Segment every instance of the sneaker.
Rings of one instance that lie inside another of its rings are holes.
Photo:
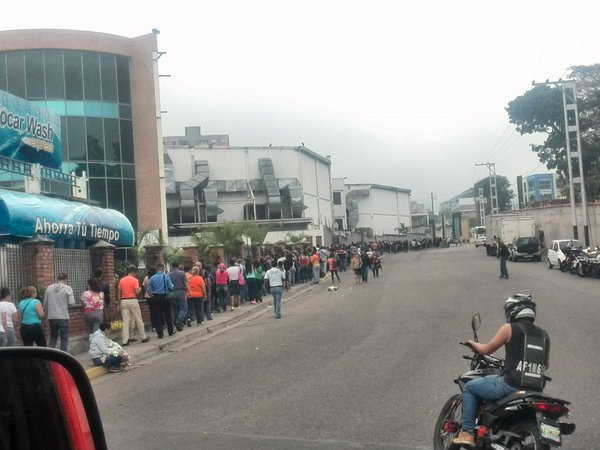
[[[274,317],[277,319],[281,319],[282,318],[281,314],[278,314]]]
[[[130,338],[129,340],[128,338],[128,343],[135,342],[137,342],[137,338]]]
[[[214,319],[212,317],[208,317],[207,320],[209,320],[209,321]]]
[[[234,311],[234,307],[231,307],[231,311]]]
[[[474,434],[469,433],[464,431],[461,431],[457,437],[453,439],[453,443],[457,445],[467,446],[470,447],[474,447],[475,445],[475,441]]]
[[[256,300],[252,300],[251,303],[251,304],[256,305],[257,304]]]
[[[190,327],[191,327],[192,320],[189,318],[187,320],[187,326]]]
[[[116,373],[124,371],[124,368],[120,367],[111,367],[108,369],[109,373]]]
[[[145,343],[149,341],[150,339],[150,337],[146,337],[146,338],[141,340],[141,343]]]
[[[122,347],[130,345],[129,342],[125,342],[121,344]]]

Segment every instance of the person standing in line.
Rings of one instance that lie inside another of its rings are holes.
[[[16,339],[15,328],[18,324],[18,314],[17,309],[12,300],[12,295],[10,290],[6,287],[1,287],[0,292],[0,347],[11,346],[15,345]]]
[[[215,273],[216,297],[218,303],[217,312],[223,312],[227,311],[228,293],[228,282],[229,280],[227,271],[224,263],[220,263],[218,268]]]
[[[318,252],[320,265],[320,277],[321,277],[326,275],[327,264],[327,260],[329,256],[329,253],[326,247],[321,247]]]
[[[327,262],[329,271],[331,274],[332,284],[336,283],[335,282],[334,280],[336,276],[337,278],[339,283],[341,283],[338,272],[336,258],[335,258],[333,253],[330,253],[330,255]]]
[[[507,266],[507,260],[510,254],[507,246],[502,240],[498,239],[498,257],[500,260],[500,271],[501,273],[499,278],[503,278],[508,279],[509,277]]]
[[[204,312],[204,316],[206,320],[213,320],[212,316],[213,310],[213,298],[212,300],[213,293],[212,280],[210,277],[211,271],[208,264],[204,267],[201,262],[197,262],[195,266],[199,269],[199,275],[202,277],[205,284],[205,296],[203,301],[202,306]]]
[[[162,339],[164,334],[163,325],[163,319],[166,325],[170,337],[174,334],[171,306],[166,297],[167,292],[173,290],[174,286],[169,275],[165,274],[165,267],[162,263],[157,265],[155,274],[150,279],[148,285],[148,292],[152,298],[149,303],[151,315],[152,325],[158,335],[158,339]]]
[[[59,336],[60,338],[60,350],[67,352],[69,332],[69,315],[68,308],[75,305],[74,293],[71,287],[67,285],[68,276],[64,272],[59,274],[57,282],[49,286],[46,290],[44,298],[44,308],[48,319],[50,331],[50,338],[49,347],[56,348]]]
[[[151,319],[152,327],[154,328],[154,325],[152,318],[152,314],[153,306],[151,305],[152,297],[148,291],[149,281],[152,276],[156,273],[156,269],[153,267],[147,268],[147,274],[144,278],[142,282],[141,288],[143,293],[143,297],[146,301],[151,315]],[[156,331],[155,329],[152,331]]]
[[[235,307],[240,309],[240,287],[239,285],[240,269],[236,261],[233,257],[230,261],[230,267],[227,268],[228,280],[228,284],[230,300],[231,311],[233,311]]]
[[[93,277],[97,279],[100,284],[104,297],[104,308],[103,308],[105,315],[108,310],[111,300],[110,288],[108,283],[103,280],[103,273],[102,269],[98,268],[93,271]]]
[[[316,248],[315,248],[310,259],[312,268],[313,284],[318,284],[320,279],[320,260]]]
[[[308,280],[308,267],[309,259],[305,252],[303,251],[300,256],[299,258],[300,276],[299,282],[302,283],[306,283]]]
[[[266,272],[264,276],[265,283],[265,287],[268,287],[273,297],[275,319],[281,319],[281,305],[284,282],[286,279],[285,270],[283,266],[283,262],[279,262],[277,267],[273,267]]]
[[[256,285],[255,280],[256,282],[256,276],[255,269],[249,256],[245,261],[246,280],[248,296],[248,301],[252,304],[257,304]]]
[[[34,342],[37,346],[46,347],[46,341],[42,327],[42,319],[45,318],[45,313],[41,303],[37,298],[37,291],[35,287],[31,286],[22,289],[20,292],[19,312],[21,316],[21,321],[20,332],[22,341],[24,346],[33,346]]]
[[[137,268],[132,265],[127,268],[127,275],[120,280],[117,291],[117,298],[123,319],[122,342],[122,346],[129,345],[130,342],[135,342],[137,339],[129,337],[130,323],[132,316],[142,343],[150,341],[145,332],[145,326],[143,321],[138,299],[141,289],[139,281],[135,275],[137,274]]]
[[[178,331],[182,331],[187,318],[188,308],[186,292],[189,296],[190,292],[189,286],[185,272],[179,269],[179,265],[176,261],[172,266],[173,267],[170,273],[171,280],[174,286],[175,304],[175,326]]]
[[[255,290],[256,298],[257,302],[262,303],[263,292],[264,286],[263,288],[264,268],[259,259],[254,259],[253,262],[255,273]]]
[[[84,291],[80,297],[84,310],[84,321],[87,327],[87,334],[89,335],[95,332],[104,320],[104,294],[102,291],[102,287],[97,278],[92,278],[87,281],[88,290]]]
[[[203,306],[206,295],[206,288],[204,280],[200,274],[198,267],[192,267],[191,276],[188,281],[190,290],[190,296],[188,300],[190,313],[188,320],[188,326],[191,326],[192,316],[194,316],[198,326],[202,324],[203,318]]]

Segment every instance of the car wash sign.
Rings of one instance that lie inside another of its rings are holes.
[[[46,109],[35,105],[20,98],[0,90],[0,156],[30,163],[36,163],[59,170],[61,166],[61,134],[60,116]]]

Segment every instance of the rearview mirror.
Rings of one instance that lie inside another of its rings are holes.
[[[479,313],[475,313],[472,317],[471,325],[473,330],[474,336],[475,341],[478,341],[477,332],[481,325],[481,318]]]
[[[86,373],[77,360],[67,353],[53,349],[37,347],[0,348],[0,388],[2,392],[0,396],[0,448],[24,450],[68,449],[89,450],[105,450],[107,447],[101,420],[92,389]]]

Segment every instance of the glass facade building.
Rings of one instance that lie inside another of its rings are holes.
[[[131,89],[130,57],[99,52],[61,49],[0,51],[0,89],[57,113],[61,115],[62,157],[62,171],[80,176],[85,172],[89,180],[88,190],[90,199],[96,201],[98,205],[123,212],[137,229],[137,211]],[[18,183],[13,175],[11,182]]]

